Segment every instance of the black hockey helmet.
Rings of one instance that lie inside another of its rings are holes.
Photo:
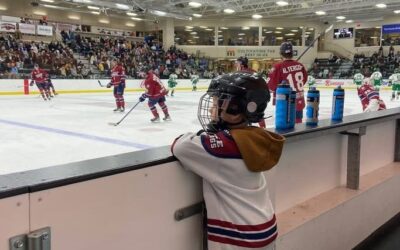
[[[228,114],[234,115],[243,114],[245,120],[241,122],[254,123],[260,121],[264,116],[264,112],[270,99],[270,95],[267,84],[263,78],[255,74],[240,71],[234,73],[222,75],[212,80],[206,94],[203,95],[200,99],[198,114],[198,118],[202,126],[206,130],[211,130],[215,131],[226,128],[226,125],[237,125],[235,124],[230,124],[221,119],[221,112],[224,111]],[[212,117],[210,113],[211,109],[217,109],[216,117]]]
[[[283,42],[280,47],[280,53],[283,57],[288,58],[294,57],[293,56],[293,45],[289,42]]]

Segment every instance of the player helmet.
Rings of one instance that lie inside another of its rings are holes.
[[[280,47],[280,54],[285,58],[289,58],[293,57],[293,45],[289,42],[283,42]]]
[[[34,65],[34,69],[39,69],[39,64],[35,63]]]
[[[270,94],[265,80],[260,76],[246,72],[236,72],[234,73],[221,75],[211,81],[210,85],[206,93],[200,99],[198,111],[198,118],[202,126],[206,131],[215,132],[219,130],[226,129],[228,125],[236,125],[244,123],[254,123],[260,121],[264,116],[264,112],[270,99]],[[230,123],[222,118],[221,115],[223,111],[227,114],[232,115],[243,114],[243,120],[235,124]]]

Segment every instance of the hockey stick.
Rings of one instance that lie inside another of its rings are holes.
[[[99,79],[98,82],[98,84],[102,87],[107,87],[101,83]]]
[[[121,120],[115,123],[109,122],[108,124],[112,126],[117,126],[130,114],[132,110],[136,108],[136,107],[140,102],[141,101],[137,102],[124,116],[120,119]]]
[[[327,29],[318,35],[312,42],[303,52],[297,59],[297,61],[301,61],[300,60],[303,56],[314,44],[322,35],[324,35],[328,32],[333,28],[333,25],[330,25]]]

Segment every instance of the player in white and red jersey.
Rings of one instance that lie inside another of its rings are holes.
[[[293,48],[292,44],[288,42],[283,42],[280,48],[280,51],[283,61],[274,65],[269,74],[269,78],[267,80],[268,86],[273,93],[274,98],[273,101],[273,105],[275,105],[276,91],[278,85],[285,81],[289,83],[292,90],[296,91],[296,123],[301,123],[303,116],[303,110],[305,106],[304,94],[304,90],[303,88],[308,79],[308,75],[306,69],[304,65],[292,59],[293,57]]]
[[[385,110],[386,106],[384,102],[380,99],[378,90],[374,89],[374,86],[371,84],[370,79],[366,79],[362,85],[358,87],[357,88],[358,95],[360,99],[362,106],[364,112],[369,112],[374,111]]]
[[[31,73],[31,79],[30,86],[34,86],[33,85],[35,82],[37,87],[38,88],[40,93],[44,100],[50,100],[51,96],[52,97],[48,87],[47,84],[48,74],[45,70],[40,68],[38,64],[35,64],[34,67],[33,71]]]
[[[237,70],[237,71],[249,73],[254,74],[257,72],[248,67],[248,58],[246,57],[240,57],[236,60],[236,64],[235,66]],[[266,128],[266,124],[264,118],[262,118],[258,123],[260,128]],[[267,89],[267,84],[265,84],[265,85]]]
[[[125,112],[124,91],[126,85],[125,80],[126,79],[125,70],[122,64],[117,61],[119,60],[115,59],[112,61],[111,68],[112,66],[111,75],[111,82],[107,84],[108,89],[112,86],[114,87],[114,91],[113,91],[116,103],[116,109],[114,109],[114,112]]]
[[[165,115],[163,119],[165,121],[170,121],[171,119],[168,110],[166,103],[165,105],[166,100],[165,96],[168,92],[158,76],[154,73],[152,69],[148,68],[143,68],[141,74],[145,79],[143,85],[145,88],[145,93],[143,93],[139,99],[140,103],[144,101],[148,98],[148,105],[154,117],[151,120],[151,122],[159,122],[160,118],[157,109],[155,105],[158,103],[162,110]]]

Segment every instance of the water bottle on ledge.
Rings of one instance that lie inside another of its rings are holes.
[[[318,124],[319,107],[320,101],[320,94],[319,90],[316,89],[316,87],[310,87],[310,88],[307,93],[307,98],[306,117],[306,125],[313,126],[319,125]]]
[[[291,92],[290,99],[290,119],[288,129],[291,129],[295,127],[296,117],[296,91],[292,90]]]
[[[330,118],[334,121],[342,121],[343,119],[344,104],[345,92],[343,88],[342,89],[340,85],[338,87],[334,89],[333,94],[332,113],[332,118]]]
[[[275,117],[276,115],[275,124],[275,128],[278,129],[287,129],[290,127],[291,119],[291,107],[290,103],[291,99],[291,95],[292,91],[290,86],[286,81],[282,81],[280,85],[279,84],[276,90],[276,104]]]

